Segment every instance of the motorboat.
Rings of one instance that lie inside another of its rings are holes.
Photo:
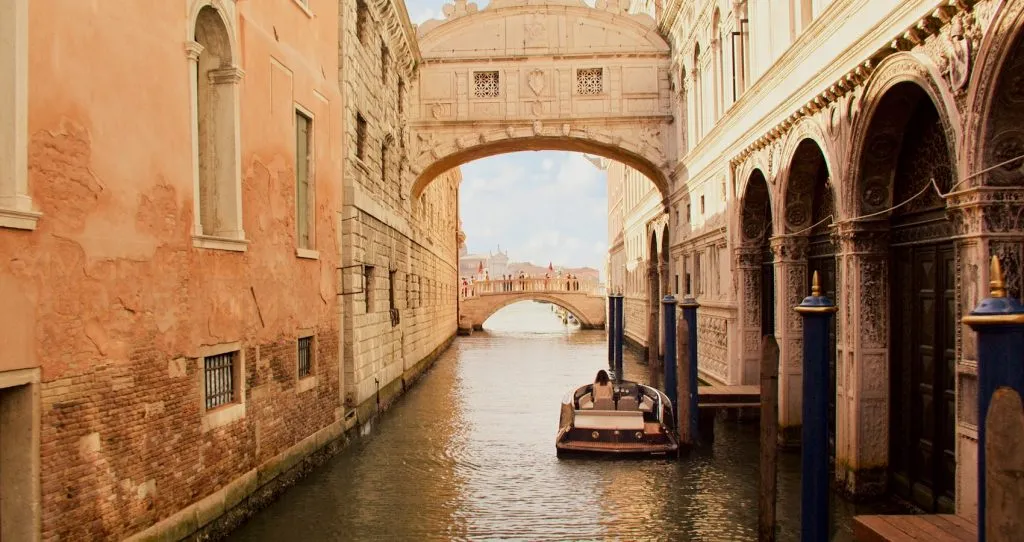
[[[679,445],[672,405],[667,396],[657,388],[628,381],[612,382],[612,398],[600,397],[594,401],[594,384],[587,384],[566,395],[562,402],[558,434],[556,440],[557,455],[561,456],[573,453],[625,455],[672,456],[678,453]]]

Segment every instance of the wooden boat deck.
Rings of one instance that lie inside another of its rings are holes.
[[[859,542],[907,542],[918,541],[941,542],[953,542],[976,541],[978,537],[977,526],[964,518],[954,515],[867,515],[854,517],[853,532],[855,540]]]
[[[698,386],[698,408],[727,408],[760,407],[760,385],[738,385],[736,386]]]

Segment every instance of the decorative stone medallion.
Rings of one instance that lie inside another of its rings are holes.
[[[528,85],[535,95],[540,95],[540,94],[544,87],[544,72],[538,69],[536,69],[529,73],[527,79]]]

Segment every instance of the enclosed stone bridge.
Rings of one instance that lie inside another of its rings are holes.
[[[601,329],[605,326],[606,303],[601,286],[592,282],[559,278],[533,278],[490,281],[480,281],[464,288],[459,292],[463,296],[460,302],[460,322],[465,321],[475,329],[480,330],[484,322],[497,311],[511,304],[523,301],[546,301],[561,307],[573,315],[579,322],[582,329]]]
[[[414,202],[436,175],[467,162],[492,155],[525,150],[568,150],[604,156],[628,164],[648,176],[665,196],[668,192],[670,170],[675,164],[677,130],[672,124],[671,51],[650,16],[627,14],[628,0],[599,0],[594,8],[579,0],[493,0],[482,10],[472,2],[457,0],[444,7],[446,19],[427,21],[418,28],[421,63],[418,81],[411,87],[410,131],[401,135],[410,150],[408,161],[414,180],[410,190]]]

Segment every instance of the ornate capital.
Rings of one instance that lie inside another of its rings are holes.
[[[205,48],[203,45],[195,41],[190,41],[184,42],[184,50],[187,57],[191,62],[198,62],[199,57]]]
[[[759,268],[762,263],[763,259],[762,253],[763,251],[761,247],[754,245],[744,245],[737,248],[735,252],[737,267],[741,269],[754,269]]]
[[[244,75],[244,71],[241,69],[233,66],[209,71],[210,82],[214,84],[235,84],[239,83]]]
[[[889,239],[889,228],[887,220],[877,221],[843,222],[837,225],[834,236],[839,246],[840,252],[844,254],[872,254],[876,255],[887,254]]]
[[[776,262],[792,262],[803,261],[807,258],[809,242],[807,236],[789,236],[785,237],[775,237],[770,240],[771,248]]]

